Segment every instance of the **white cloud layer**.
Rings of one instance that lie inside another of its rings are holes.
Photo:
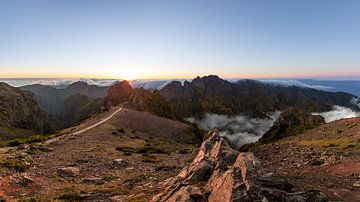
[[[192,122],[197,124],[199,128],[203,130],[208,131],[214,128],[219,129],[221,135],[227,137],[232,143],[235,147],[239,147],[245,144],[250,143],[256,142],[263,134],[271,128],[273,124],[276,119],[280,114],[280,112],[275,112],[270,114],[269,118],[262,119],[258,118],[250,118],[246,116],[241,115],[237,116],[230,116],[214,114],[206,113],[203,119],[199,120],[192,117],[187,119]]]
[[[295,86],[307,88],[312,88],[320,90],[329,90],[333,89],[333,87],[321,85],[312,85],[301,82],[297,80],[284,80],[268,79],[264,79],[259,81],[273,85],[277,85],[286,87],[291,86]]]
[[[346,118],[349,118],[360,117],[360,112],[357,112],[349,108],[344,107],[340,106],[334,106],[332,111],[325,112],[319,113],[312,113],[315,115],[320,115],[324,117],[326,122],[327,123],[338,120]]]

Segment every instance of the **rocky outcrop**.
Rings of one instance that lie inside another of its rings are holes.
[[[224,202],[237,201],[310,201],[314,202],[319,201],[326,201],[325,196],[320,191],[312,190],[300,192],[292,192],[292,185],[285,180],[273,173],[266,173],[259,162],[252,153],[241,153],[231,148],[224,138],[220,137],[217,130],[213,130],[207,136],[201,146],[198,154],[189,167],[182,170],[178,175],[163,182],[164,191],[157,195],[152,200],[153,202],[164,201],[172,201],[176,202],[187,201],[209,201],[216,202],[220,201]]]
[[[131,93],[132,95],[133,90],[129,82],[127,81],[121,81],[123,82],[119,82],[111,86],[108,90],[107,95],[106,97],[107,101],[111,102],[111,104],[116,105],[120,104],[120,103],[128,101],[130,98]]]
[[[274,123],[271,129],[265,133],[259,141],[261,143],[266,143],[271,142],[282,139],[282,138],[299,134],[305,130],[308,130],[319,126],[325,124],[325,120],[322,116],[318,115],[312,115],[301,110],[296,108],[289,108],[282,112],[279,117]]]

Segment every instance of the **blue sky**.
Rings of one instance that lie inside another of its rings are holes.
[[[15,1],[11,0],[0,0],[0,77],[88,77],[111,78],[189,78],[197,75],[216,74],[225,77],[246,77],[250,78],[269,77],[360,77],[360,1],[341,0],[233,0],[186,0],[172,1],[142,0],[116,1],[106,0],[102,1],[40,0]]]

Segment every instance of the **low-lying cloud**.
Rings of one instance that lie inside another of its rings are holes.
[[[312,113],[315,115],[320,115],[324,117],[326,122],[327,123],[338,120],[346,118],[349,118],[360,117],[360,112],[355,111],[349,108],[340,106],[334,106],[332,111],[325,112],[319,113]]]
[[[105,86],[109,86],[115,83],[118,80],[110,79],[83,79],[85,78],[79,79],[60,79],[52,78],[46,79],[48,78],[40,79],[34,79],[30,78],[28,79],[0,79],[0,82],[4,82],[10,85],[15,87],[19,87],[29,85],[38,84],[50,86],[65,87],[75,82],[80,81],[84,82],[90,85]]]
[[[283,86],[285,87],[294,86],[306,88],[311,88],[315,89],[328,91],[333,89],[333,87],[321,85],[315,85],[307,84],[297,80],[292,80],[268,79],[263,79],[259,81],[274,85]]]
[[[269,115],[269,118],[262,119],[258,118],[250,118],[247,116],[240,115],[238,116],[230,116],[214,114],[207,113],[201,120],[196,119],[192,117],[187,119],[192,122],[197,124],[199,128],[203,130],[208,131],[214,128],[219,129],[221,136],[228,138],[235,147],[239,147],[245,144],[250,143],[256,142],[263,134],[271,128],[274,122],[280,114],[280,112],[274,112]]]

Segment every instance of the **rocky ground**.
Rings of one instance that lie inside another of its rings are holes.
[[[158,188],[159,182],[177,174],[180,169],[188,165],[196,154],[196,145],[188,144],[190,133],[187,125],[141,112],[125,109],[118,113],[111,119],[105,123],[81,134],[76,135],[72,134],[101,120],[117,109],[113,109],[108,112],[100,115],[72,129],[65,130],[63,135],[56,139],[44,143],[21,146],[0,154],[1,163],[0,172],[0,196],[9,201],[17,199],[37,199],[41,201],[68,200],[103,201],[147,201],[160,191]]]
[[[250,149],[260,161],[264,167],[266,171],[275,173],[289,180],[290,183],[294,184],[296,189],[318,189],[325,193],[331,201],[360,201],[360,118],[355,118],[351,119],[346,119],[326,124],[292,137],[287,137],[274,143],[264,144],[257,144]]]

